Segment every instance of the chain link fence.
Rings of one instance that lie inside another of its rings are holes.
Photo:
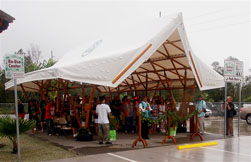
[[[15,112],[15,104],[13,103],[0,103],[0,114],[14,114]],[[27,115],[28,111],[28,103],[21,103],[24,105],[25,112]]]

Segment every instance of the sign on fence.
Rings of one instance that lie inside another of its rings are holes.
[[[19,78],[23,78],[24,76],[24,57],[25,56],[17,54],[19,55],[11,55],[5,56],[5,77],[8,79]]]

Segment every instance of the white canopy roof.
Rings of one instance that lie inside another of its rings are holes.
[[[25,78],[16,79],[19,86],[21,83],[25,89],[29,91],[39,91],[38,85],[34,82],[44,80],[57,79],[59,78],[72,81],[97,85],[100,92],[114,92],[118,89],[112,87],[120,86],[120,90],[128,91],[132,89],[137,90],[143,90],[147,87],[149,89],[161,89],[168,88],[177,89],[186,87],[189,88],[196,84],[202,90],[224,87],[223,77],[203,63],[200,59],[193,54],[188,41],[184,27],[181,13],[173,15],[145,20],[138,20],[134,22],[128,22],[128,26],[116,26],[112,33],[106,33],[98,39],[72,50],[67,53],[53,66],[49,68],[36,71],[25,74]],[[5,84],[6,89],[13,89],[13,79]],[[18,86],[19,90],[22,88]]]

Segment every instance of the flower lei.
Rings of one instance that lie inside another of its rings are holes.
[[[195,115],[198,114],[198,110],[196,110],[190,114],[186,115],[188,116],[182,117],[176,114],[176,112],[168,111],[167,111],[162,115],[164,116],[161,116],[156,119],[151,119],[151,117],[146,118],[144,112],[140,111],[141,120],[147,122],[149,124],[157,124],[162,121],[167,119],[167,117],[171,118],[171,126],[175,126],[176,124],[176,123],[188,120],[189,119]]]

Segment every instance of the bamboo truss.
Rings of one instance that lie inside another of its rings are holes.
[[[48,92],[55,91],[57,92],[56,108],[57,112],[60,112],[60,116],[63,116],[66,98],[68,100],[73,110],[79,126],[81,129],[82,125],[78,113],[68,90],[73,89],[80,89],[82,98],[82,111],[86,110],[85,128],[88,128],[89,124],[89,115],[91,111],[93,98],[96,90],[100,93],[105,93],[109,94],[111,98],[116,94],[120,97],[120,94],[126,92],[130,94],[134,91],[136,96],[138,96],[138,92],[143,91],[147,97],[149,91],[154,91],[154,96],[156,96],[158,90],[165,90],[169,92],[172,104],[172,108],[176,110],[176,103],[173,90],[181,89],[183,90],[183,94],[181,110],[181,116],[185,116],[195,88],[197,87],[196,78],[201,88],[202,84],[193,60],[191,53],[189,52],[192,64],[192,68],[180,60],[187,59],[187,55],[183,49],[177,43],[181,43],[181,39],[175,40],[167,40],[162,44],[160,48],[156,50],[152,57],[148,58],[145,62],[134,71],[123,81],[115,88],[74,82],[70,82],[69,80],[58,79],[41,81],[34,81],[33,83],[37,87],[29,87],[24,85],[20,85],[27,100],[29,100],[29,96],[27,94],[25,89],[36,91],[40,93],[42,99],[44,99],[48,104]],[[135,59],[127,65],[125,69],[122,69],[118,76],[113,79],[112,84],[118,82],[139,59],[151,48],[152,44],[149,44]],[[141,134],[141,119],[138,113],[139,119],[139,137],[133,142],[132,147],[135,147],[138,142],[142,142],[144,147],[148,145],[146,140],[142,139]],[[162,144],[168,139],[171,139],[175,145],[176,141],[174,137],[170,135],[170,126],[171,120],[169,117],[168,122],[168,135],[163,139]],[[85,100],[86,93],[85,88],[92,88],[88,104]],[[191,138],[191,141],[195,136],[199,136],[202,139],[197,129],[197,117],[196,120],[196,124],[194,129],[194,133]],[[176,54],[171,54],[167,46],[171,46],[180,52]],[[193,69],[195,72],[195,77],[188,77],[188,73],[192,72]],[[61,93],[64,92],[62,104],[60,104]],[[188,91],[190,95],[187,95]]]

